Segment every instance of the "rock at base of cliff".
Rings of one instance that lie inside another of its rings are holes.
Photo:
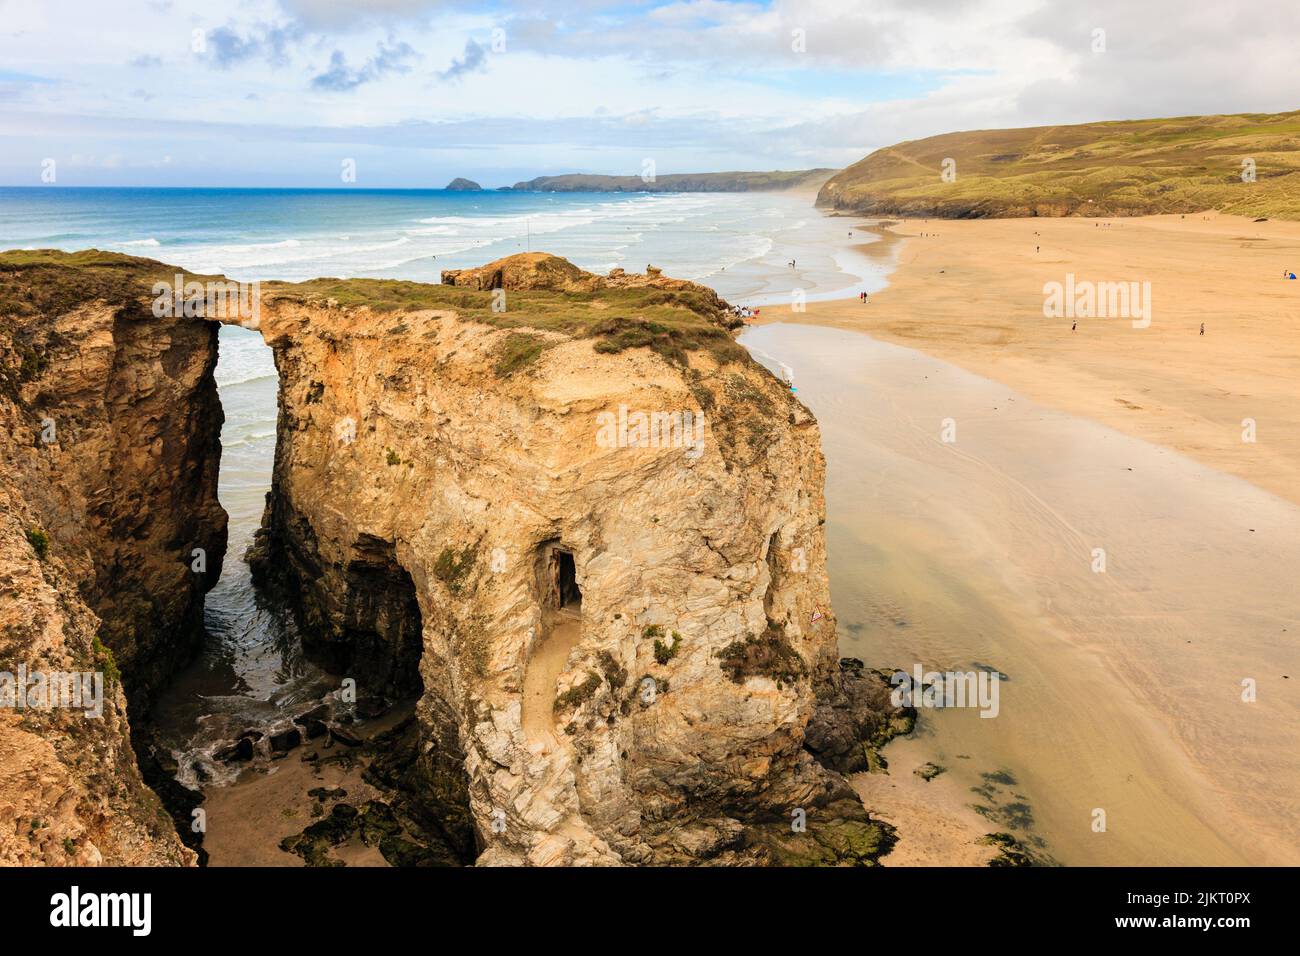
[[[914,708],[896,706],[891,699],[890,671],[870,670],[857,658],[840,658],[839,667],[818,688],[817,707],[807,729],[804,746],[823,766],[843,774],[884,769],[885,763],[878,750],[893,737],[910,733],[915,724],[916,712]]]

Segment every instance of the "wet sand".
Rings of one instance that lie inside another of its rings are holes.
[[[885,866],[985,866],[998,855],[997,849],[979,841],[988,833],[998,829],[971,807],[972,797],[964,778],[952,775],[946,764],[944,773],[928,781],[916,774],[915,770],[933,761],[935,748],[925,737],[911,737],[892,742],[887,750],[888,773],[860,773],[850,776],[850,782],[874,817],[891,824],[901,833],[899,843],[883,860]]]
[[[358,807],[373,799],[386,800],[389,796],[362,779],[372,755],[323,738],[305,741],[282,758],[268,763],[259,757],[254,765],[246,766],[232,784],[204,788],[206,824],[203,846],[209,854],[208,866],[304,866],[302,857],[279,848],[281,839],[298,834],[321,817],[312,816],[312,807],[319,802],[308,793],[315,788],[342,789],[347,794],[321,801],[325,816],[338,801]],[[377,847],[368,847],[356,836],[330,851],[332,856],[351,866],[389,866]],[[352,725],[351,730],[364,741],[395,727],[413,712],[410,704],[399,705],[380,717]],[[302,757],[313,753],[319,758],[308,762]]]
[[[881,231],[844,217],[845,226],[897,237],[896,244],[859,247],[864,254],[898,256],[889,284],[864,305],[855,299],[808,303],[805,313],[794,313],[787,298],[762,309],[763,320],[834,325],[921,350],[1016,389],[1042,404],[1101,422],[1130,435],[1174,449],[1300,504],[1300,282],[1281,279],[1283,267],[1300,271],[1300,223],[1200,214],[1123,219],[903,220]],[[1135,329],[1127,318],[1079,319],[1076,332],[1069,318],[1044,318],[1044,283],[1064,282],[1068,272],[1089,282],[1150,281],[1153,320],[1147,329]],[[1243,418],[1256,420],[1256,442],[1242,441]]]
[[[320,749],[310,743],[271,765],[270,772],[247,771],[232,785],[205,789],[206,830],[203,845],[209,854],[208,866],[304,866],[304,861],[298,855],[280,850],[280,840],[298,834],[317,819],[310,814],[314,801],[307,792],[317,787],[346,789],[347,795],[341,801],[357,806],[371,799],[383,799],[383,795],[362,780],[363,763],[304,763],[302,754]],[[355,839],[335,849],[332,854],[352,866],[388,866],[379,851]],[[318,751],[327,758],[332,751]],[[336,801],[326,803],[327,811]]]
[[[820,418],[828,464],[828,543],[833,601],[842,627],[842,650],[875,666],[951,670],[993,668],[1005,674],[998,718],[984,719],[974,710],[923,710],[918,736],[925,758],[949,767],[944,779],[960,785],[994,830],[1041,842],[1041,851],[1066,864],[1255,864],[1300,862],[1300,666],[1296,649],[1300,612],[1294,582],[1300,569],[1300,507],[1186,456],[1041,405],[1016,391],[915,351],[836,329],[768,324],[741,337],[761,360],[790,365],[801,397]],[[1242,702],[1242,680],[1257,683],[1258,701]],[[1106,571],[1094,572],[1095,548],[1106,550]],[[936,838],[902,825],[904,841]],[[945,418],[955,424],[955,443],[941,440]],[[1097,809],[1106,813],[1106,832],[1093,832]]]

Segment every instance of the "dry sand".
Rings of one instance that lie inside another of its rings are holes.
[[[891,241],[861,247],[873,256],[898,256],[889,286],[864,305],[856,300],[810,303],[803,314],[792,313],[788,303],[763,309],[763,319],[834,325],[921,350],[1013,388],[1040,403],[1101,422],[1133,436],[1174,449],[1295,502],[1300,502],[1300,282],[1281,279],[1283,269],[1300,272],[1300,223],[1200,214],[1126,219],[906,220],[876,231]],[[1081,319],[1073,333],[1070,320],[1044,318],[1044,283],[1065,281],[1067,272],[1090,282],[1150,281],[1153,317],[1149,328],[1136,329],[1125,318]],[[1243,421],[1256,421],[1256,442],[1243,442]]]
[[[1300,697],[1297,693],[1300,542],[1300,281],[1283,280],[1281,270],[1300,268],[1300,224],[1250,222],[1210,215],[1121,220],[910,221],[883,228],[864,253],[899,263],[889,287],[864,304],[857,300],[764,308],[763,322],[808,323],[869,333],[870,338],[837,338],[832,329],[801,335],[790,324],[752,329],[745,342],[794,369],[801,396],[821,419],[828,460],[828,550],[843,649],[878,665],[968,669],[979,661],[1009,673],[1000,720],[982,720],[970,712],[924,712],[918,737],[891,745],[891,775],[854,780],[869,807],[898,826],[903,840],[886,863],[978,862],[972,840],[981,827],[1039,840],[1054,859],[1078,865],[1300,863]],[[1152,282],[1151,327],[1120,318],[1045,319],[1043,284],[1075,280]],[[927,759],[951,771],[927,785],[909,769]],[[1106,547],[1111,564],[1103,575],[1089,567],[1093,547]],[[1018,827],[1006,808],[1024,805],[1033,821]],[[1258,442],[1242,442],[1244,418],[1256,420]],[[1258,682],[1258,702],[1242,701],[1244,679]],[[941,422],[953,418],[958,441],[942,442]],[[1109,814],[1105,834],[1090,825],[1098,808]],[[1016,783],[988,789],[1005,772]],[[993,817],[972,819],[972,803]]]
[[[530,743],[549,749],[557,743],[554,709],[558,678],[565,668],[569,655],[581,640],[581,627],[580,616],[574,609],[566,608],[554,613],[548,623],[548,629],[530,656],[523,686],[521,721],[523,730]]]

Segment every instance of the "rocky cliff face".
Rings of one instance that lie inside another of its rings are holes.
[[[838,772],[861,765],[860,739],[888,727],[888,706],[860,670],[839,665],[825,571],[823,470],[817,425],[804,406],[732,340],[728,307],[710,290],[658,274],[593,276],[553,257],[536,254],[448,275],[447,286],[363,280],[264,286],[258,327],[275,352],[281,383],[274,487],[251,559],[257,578],[298,614],[308,651],[355,684],[360,701],[418,696],[419,741],[383,769],[456,858],[490,863],[871,863],[891,844],[888,828],[871,821]],[[94,670],[106,679],[102,719],[67,710],[0,710],[0,833],[0,862],[192,862],[136,767],[125,710],[127,694],[137,723],[151,694],[197,645],[203,593],[219,576],[226,526],[215,496],[221,417],[213,380],[217,341],[213,322],[151,315],[148,288],[176,271],[149,261],[102,254],[11,253],[0,257],[0,342],[2,670]],[[194,572],[194,548],[205,551],[206,570]]]
[[[151,264],[116,256],[9,253],[0,260],[0,443],[0,496],[4,497],[0,587],[4,590],[0,671],[95,671],[104,677],[104,716],[95,719],[65,708],[43,711],[14,707],[0,709],[0,746],[6,771],[0,794],[0,862],[176,863],[191,860],[153,794],[141,782],[129,741],[124,686],[135,713],[143,713],[154,690],[196,651],[202,636],[202,595],[218,578],[225,549],[225,516],[216,499],[221,413],[212,374],[216,359],[216,325],[190,319],[153,317],[148,306]]]
[[[365,697],[422,686],[420,712],[429,747],[444,756],[472,813],[484,862],[554,864],[870,858],[884,835],[803,747],[818,684],[836,672],[835,629],[825,575],[823,464],[816,421],[775,378],[740,351],[715,347],[725,308],[712,309],[708,290],[673,287],[686,297],[667,306],[657,277],[599,279],[551,257],[516,257],[447,279],[474,292],[434,287],[399,315],[341,301],[347,289],[322,283],[267,289],[261,327],[283,378],[274,489],[255,566],[298,603],[309,633]],[[790,846],[791,822],[806,814],[814,851]],[[648,340],[628,335],[650,309],[657,309]],[[375,300],[410,294],[381,284],[369,291]],[[557,308],[582,308],[577,324],[557,320]]]

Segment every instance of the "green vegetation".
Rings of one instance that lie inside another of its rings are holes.
[[[434,565],[434,573],[437,578],[445,583],[453,592],[458,591],[464,579],[471,569],[476,559],[476,550],[470,545],[458,552],[451,548],[445,548],[440,554]]]
[[[5,305],[4,311],[23,316],[63,314],[87,302],[98,301],[122,307],[135,306],[148,311],[153,299],[152,288],[154,282],[164,282],[170,287],[179,273],[187,281],[205,281],[222,277],[198,275],[152,260],[97,250],[68,253],[55,250],[11,250],[0,254],[0,299]]]
[[[777,866],[813,867],[834,866],[875,866],[897,844],[897,831],[884,821],[871,820],[859,803],[856,807],[851,801],[842,801],[825,808],[809,808],[805,832],[792,831],[790,820],[785,819],[749,826],[746,841],[766,850]]]
[[[667,644],[661,639],[654,640],[654,656],[657,663],[664,665],[677,656],[682,638],[678,632],[672,631],[672,645]]]
[[[387,447],[386,452],[386,462],[388,466],[395,466],[401,464],[401,459],[393,449]]]
[[[819,192],[817,204],[872,215],[903,215],[966,218],[1068,215],[1103,216],[1198,212],[1211,209],[1240,216],[1300,219],[1300,111],[1280,114],[1243,114],[1095,123],[1078,125],[949,133],[880,149],[832,177]],[[1256,180],[1243,182],[1244,163],[1252,160]],[[945,160],[952,160],[955,179],[944,181]]]
[[[572,174],[539,177],[515,184],[513,189],[517,191],[570,192],[737,192],[781,190],[801,187],[812,188],[821,184],[834,171],[828,167],[808,170],[753,172],[728,172],[658,175],[649,183],[640,176],[623,176]]]
[[[560,291],[553,289],[509,290],[508,309],[496,312],[493,291],[399,280],[359,279],[317,279],[299,283],[269,282],[260,285],[263,304],[276,299],[306,304],[399,313],[424,310],[453,312],[462,319],[502,329],[554,332],[573,338],[592,338],[600,352],[614,353],[633,348],[649,348],[675,364],[684,365],[690,352],[706,351],[720,364],[749,361],[748,352],[734,341],[726,323],[731,319],[720,300],[704,286],[670,289],[642,286],[598,288],[585,291]],[[87,302],[100,301],[137,316],[149,315],[156,281],[172,286],[178,273],[187,281],[209,282],[223,277],[193,274],[152,260],[95,250],[71,253],[48,250],[18,250],[0,253],[0,300],[8,313],[20,316],[64,314]],[[502,378],[532,363],[549,344],[546,338],[521,333],[502,344],[495,369]],[[17,342],[20,360],[0,373],[8,389],[41,373],[46,361],[41,351]],[[405,324],[400,320],[388,331],[401,335]],[[308,394],[309,403],[320,395]]]
[[[48,366],[48,358],[33,351],[24,351],[22,355],[19,370],[19,381],[29,381],[39,376]]]
[[[579,705],[592,697],[602,684],[602,678],[593,672],[589,672],[587,678],[580,684],[574,686],[557,696],[553,708],[556,713]]]
[[[504,378],[532,364],[549,348],[555,343],[535,334],[519,332],[508,335],[497,348],[497,359],[493,369],[498,377]]]
[[[37,557],[43,562],[46,558],[48,553],[49,541],[47,533],[42,529],[38,527],[31,527],[26,532],[26,538]]]
[[[120,682],[121,674],[113,653],[111,649],[102,643],[97,634],[92,640],[92,650],[95,662],[102,670],[106,681],[111,685]]]
[[[494,311],[493,291],[395,280],[357,279],[319,279],[301,283],[264,283],[261,288],[264,302],[276,298],[305,302],[335,300],[342,308],[366,306],[375,311],[452,311],[464,319],[503,329],[528,329],[561,333],[576,338],[593,338],[598,352],[615,353],[631,348],[648,347],[676,365],[685,365],[688,352],[706,350],[719,363],[749,360],[747,351],[736,343],[721,321],[716,300],[707,288],[663,289],[651,287],[603,288],[590,291],[509,290],[507,311]],[[523,335],[508,339],[499,348],[495,370],[502,378],[531,363],[552,344],[542,337]]]
[[[627,669],[620,665],[609,651],[601,651],[597,657],[606,679],[612,690],[617,691],[626,684],[628,677]]]
[[[763,635],[750,637],[743,641],[735,641],[722,650],[719,655],[722,669],[733,682],[740,683],[751,676],[764,676],[776,680],[778,684],[792,683],[805,674],[806,670],[803,660],[787,641],[782,633],[770,627]]]

